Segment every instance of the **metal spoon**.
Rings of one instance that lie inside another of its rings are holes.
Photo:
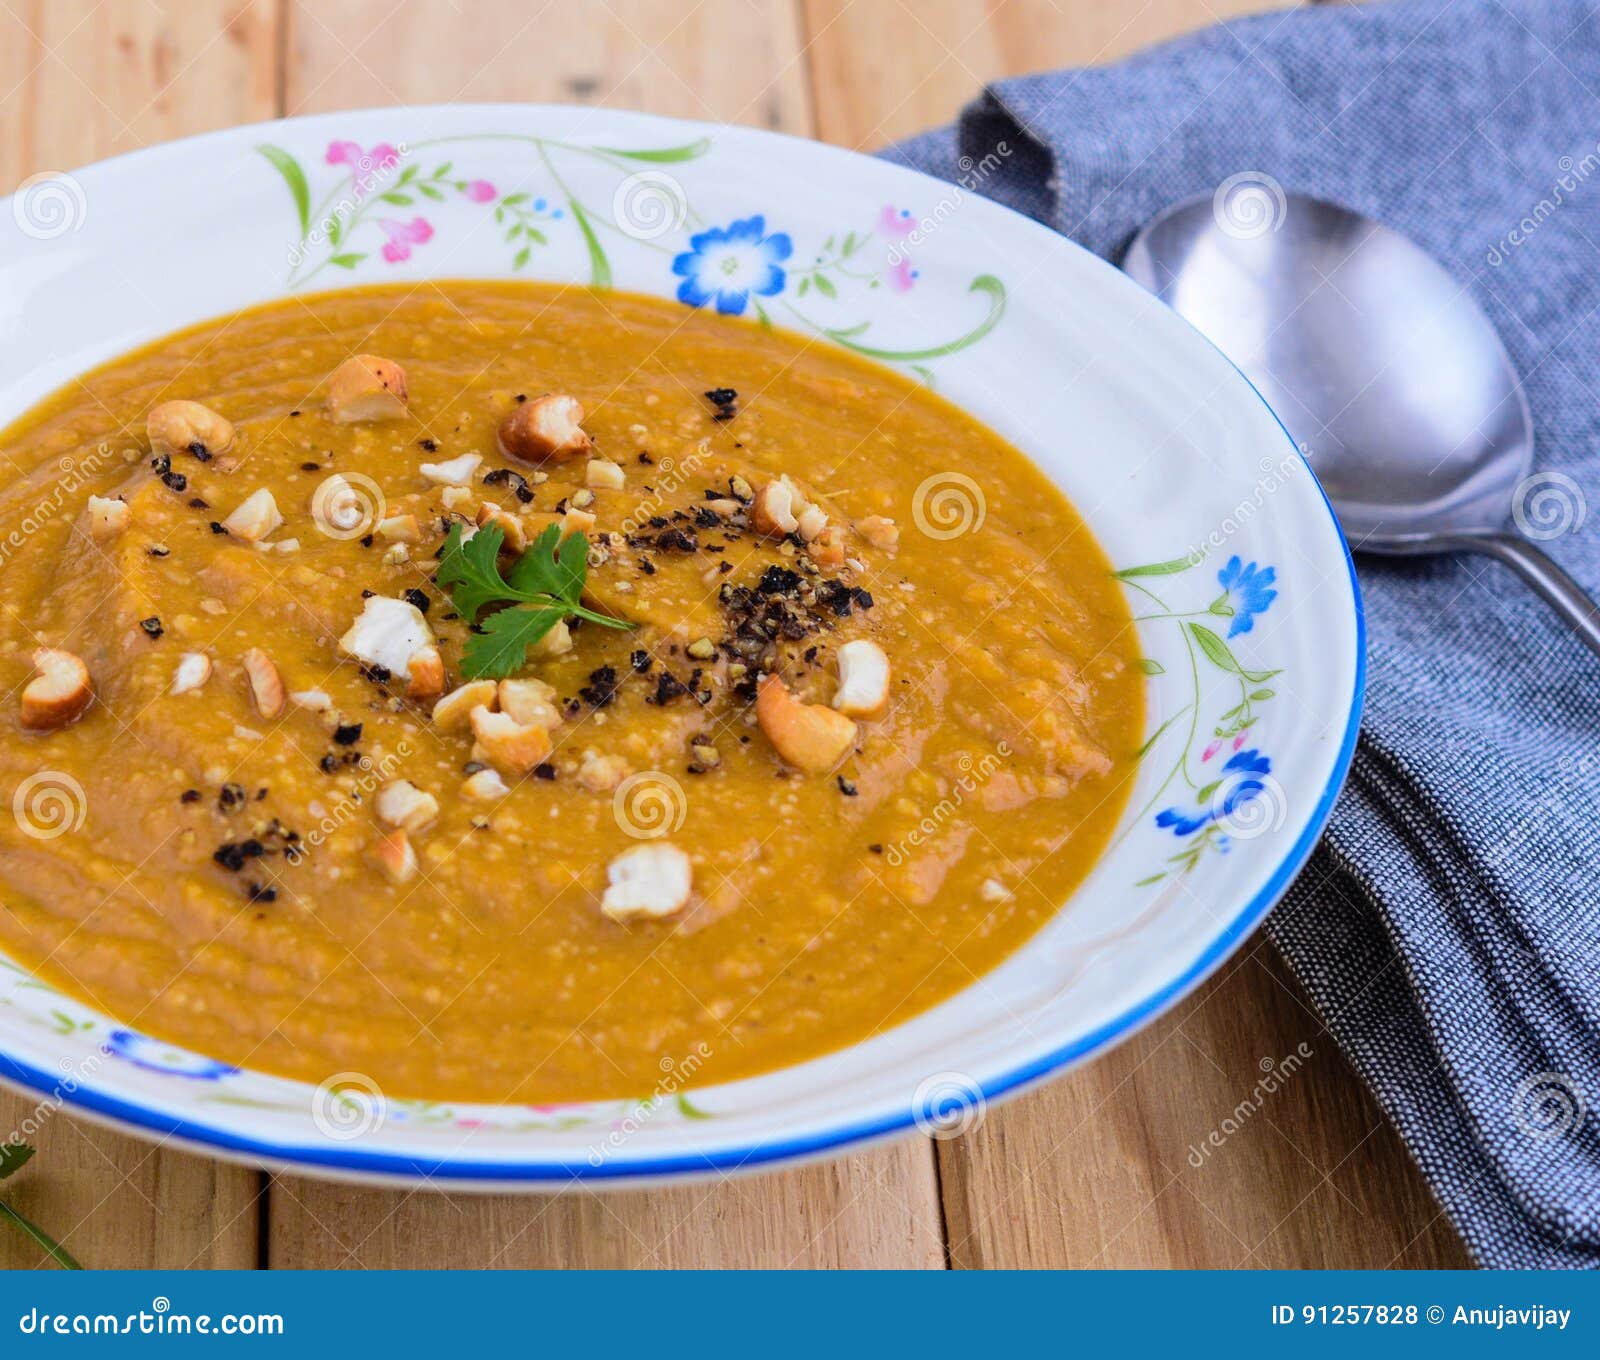
[[[1534,432],[1522,385],[1495,330],[1466,288],[1407,238],[1367,218],[1323,201],[1285,193],[1266,177],[1254,177],[1255,202],[1225,201],[1223,191],[1172,206],[1137,234],[1122,264],[1125,271],[1210,338],[1252,381],[1307,453],[1353,549],[1396,556],[1468,550],[1493,556],[1520,574],[1598,654],[1600,650],[1600,607],[1543,551],[1505,526],[1509,514],[1537,536],[1553,536],[1547,516],[1582,516],[1577,485],[1556,474],[1530,480]]]

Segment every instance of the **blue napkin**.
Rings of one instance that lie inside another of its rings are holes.
[[[1394,1122],[1473,1254],[1488,1267],[1600,1267],[1600,663],[1503,567],[1467,559],[1397,564],[1371,559],[1360,564],[1370,632],[1367,714],[1352,776],[1318,852],[1267,926],[1332,1032]],[[890,158],[953,180],[1004,141],[1013,149],[982,190],[1113,260],[1157,211],[1249,170],[1372,215],[1416,240],[1473,290],[1497,326],[1525,383],[1536,423],[1537,467],[1573,479],[1553,486],[1572,522],[1600,478],[1600,7],[1571,0],[1394,0],[1384,5],[1330,6],[1226,24],[1109,67],[1030,76],[993,86],[950,128],[891,149]],[[1590,590],[1600,592],[1600,506],[1545,546]]]

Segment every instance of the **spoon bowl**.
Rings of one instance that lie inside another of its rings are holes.
[[[1247,375],[1299,443],[1333,504],[1346,537],[1356,551],[1409,555],[1445,551],[1487,552],[1517,570],[1600,653],[1600,609],[1542,550],[1504,528],[1534,461],[1532,419],[1522,385],[1499,336],[1467,287],[1402,234],[1333,203],[1283,192],[1263,178],[1233,189],[1251,197],[1247,204],[1220,194],[1187,200],[1169,208],[1138,233],[1122,262],[1125,272],[1196,326]]]

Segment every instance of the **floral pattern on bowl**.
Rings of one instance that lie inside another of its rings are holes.
[[[581,1177],[643,1182],[748,1169],[912,1128],[951,1091],[991,1101],[1106,1048],[1194,986],[1249,934],[1308,854],[1346,769],[1359,715],[1362,629],[1352,574],[1332,516],[1281,426],[1219,355],[1128,280],[1050,231],[975,196],[886,163],[770,134],[591,109],[473,106],[354,111],[220,133],[73,172],[93,209],[77,231],[55,238],[7,237],[9,293],[0,331],[0,422],[103,358],[218,312],[328,286],[449,277],[537,278],[567,285],[640,291],[743,324],[781,325],[916,374],[1023,449],[1090,518],[1118,575],[1135,609],[1147,686],[1148,721],[1131,803],[1098,869],[1023,949],[957,998],[850,1048],[750,1080],[707,1087],[681,1066],[632,1101],[476,1106],[386,1097],[340,1101],[366,1127],[353,1139],[315,1119],[319,1089],[173,1048],[0,959],[0,1076],[35,1093],[222,1156],[393,1182],[559,1188]],[[990,507],[955,526],[918,525],[912,487],[894,517],[941,539],[1026,522],[1026,507]],[[945,482],[981,491],[982,472],[953,453]],[[158,293],[126,286],[137,276],[163,278]],[[210,186],[196,211],[191,186]]]

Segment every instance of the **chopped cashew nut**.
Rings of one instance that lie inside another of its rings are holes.
[[[439,812],[439,803],[434,796],[418,788],[408,780],[401,779],[389,782],[380,789],[375,799],[375,811],[379,819],[388,825],[410,833],[419,832],[435,820]]]
[[[416,700],[434,700],[444,693],[445,674],[442,657],[437,647],[432,644],[418,649],[407,661],[408,682],[405,697]]]
[[[630,773],[629,765],[622,757],[615,755],[598,755],[592,749],[584,752],[576,775],[577,783],[590,792],[607,793],[614,791]]]
[[[535,659],[549,659],[569,653],[575,648],[568,622],[563,620],[555,624],[545,636],[528,649],[528,655]]]
[[[485,802],[497,800],[509,794],[510,790],[499,773],[492,768],[479,770],[463,781],[462,790],[468,797]]]
[[[424,478],[437,484],[449,486],[465,486],[470,484],[473,474],[482,461],[482,456],[476,453],[467,453],[445,462],[420,464],[419,471]]]
[[[116,498],[105,498],[91,494],[87,501],[87,513],[91,537],[97,540],[109,539],[124,531],[131,519],[131,509],[127,502]]]
[[[899,539],[899,530],[894,520],[883,516],[874,515],[863,518],[855,526],[865,540],[874,547],[885,550],[892,549],[897,546]]]
[[[193,691],[204,685],[211,675],[213,667],[210,657],[206,653],[190,652],[182,655],[174,677],[170,692],[175,695]]]
[[[828,773],[848,755],[857,738],[857,726],[852,719],[826,706],[806,704],[797,700],[778,676],[768,674],[760,683],[755,708],[758,726],[783,759],[800,770],[812,774]]]
[[[86,664],[74,653],[52,648],[40,648],[33,653],[32,662],[39,674],[25,686],[22,694],[20,720],[23,727],[32,730],[52,730],[69,724],[82,714],[92,700],[92,685]]]
[[[669,844],[655,842],[637,846],[615,857],[607,866],[608,885],[602,897],[601,908],[604,915],[617,922],[668,917],[683,909],[689,901],[692,878],[692,866],[688,856],[681,850]]]
[[[341,651],[369,664],[379,666],[396,675],[408,675],[410,659],[422,648],[433,645],[435,640],[424,616],[415,606],[404,600],[374,595],[364,599],[362,612],[339,641]]]
[[[890,666],[887,656],[877,643],[863,638],[844,643],[838,650],[839,685],[832,702],[835,709],[851,717],[869,718],[880,714],[887,703],[890,684]]]
[[[590,459],[586,466],[585,482],[587,487],[603,489],[623,489],[626,484],[624,471],[618,464],[602,459]]]
[[[382,537],[391,541],[402,543],[416,543],[420,541],[421,535],[419,523],[415,515],[407,513],[382,519],[376,524],[376,532]]]
[[[332,697],[326,692],[319,689],[291,692],[288,696],[289,701],[298,707],[314,712],[324,712],[333,708]]]
[[[750,508],[750,524],[759,533],[775,537],[782,537],[794,532],[799,528],[795,503],[799,498],[792,484],[785,475],[776,481],[766,484],[756,496]]]
[[[374,841],[370,849],[371,857],[379,869],[395,884],[405,884],[415,877],[418,867],[417,857],[404,830],[396,829]]]
[[[477,498],[468,486],[447,486],[441,494],[441,499],[446,509],[464,514],[475,514],[477,506]],[[473,528],[463,537],[470,537]]]
[[[827,525],[812,541],[808,542],[806,549],[808,556],[821,567],[837,568],[845,564],[845,549],[843,533],[838,525]]]
[[[232,445],[236,434],[233,425],[218,413],[194,401],[176,400],[159,404],[149,412],[146,422],[146,432],[154,452],[170,456],[186,452],[204,458],[224,452]]]
[[[563,520],[563,538],[579,532],[587,534],[594,530],[596,523],[596,517],[591,513],[586,511],[569,509]]]
[[[250,542],[260,542],[282,525],[283,518],[270,491],[263,488],[255,491],[240,504],[222,523],[229,533]]]
[[[481,706],[472,710],[470,720],[475,742],[473,749],[474,758],[491,765],[503,774],[521,778],[546,760],[551,751],[551,739],[548,730],[541,726],[520,724],[508,714],[493,712]]]
[[[501,528],[504,538],[504,546],[514,551],[522,551],[526,546],[526,537],[523,525],[517,518],[498,506],[486,502],[479,506],[476,517],[478,527],[484,527],[492,523]]]
[[[817,538],[827,526],[827,515],[818,505],[812,504],[805,507],[797,516],[797,529],[802,540],[809,544]]]
[[[585,411],[576,399],[568,395],[550,394],[519,404],[502,422],[498,431],[499,446],[505,454],[525,462],[562,462],[587,454],[593,445],[590,436],[580,427]]]
[[[479,706],[492,709],[496,701],[497,685],[493,680],[479,680],[463,684],[438,700],[432,711],[433,723],[442,731],[463,730],[469,723],[471,711]]]
[[[392,420],[404,417],[407,412],[408,394],[405,370],[398,364],[378,356],[358,354],[342,363],[330,378],[327,401],[328,414],[337,424]]]
[[[286,692],[277,668],[268,655],[261,648],[249,648],[241,659],[256,709],[263,718],[275,718],[283,711],[286,700]]]
[[[501,680],[498,687],[499,709],[517,722],[526,725],[536,725],[551,729],[562,724],[559,693],[552,686],[541,680],[530,678]]]

